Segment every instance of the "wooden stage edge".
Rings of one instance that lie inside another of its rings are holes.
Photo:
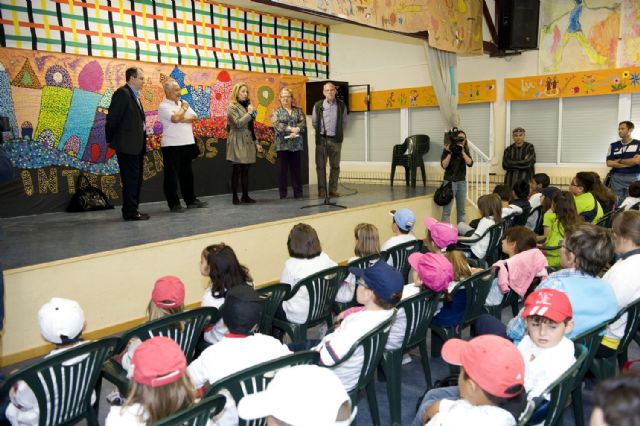
[[[141,245],[13,269],[5,270],[5,326],[0,345],[0,366],[4,367],[46,354],[52,348],[40,338],[37,317],[38,309],[52,297],[64,297],[77,300],[84,309],[86,320],[85,339],[96,339],[120,333],[144,321],[144,314],[155,279],[165,275],[176,275],[182,279],[186,288],[186,306],[198,307],[208,281],[199,274],[200,253],[206,245],[222,241],[234,248],[241,262],[249,268],[256,284],[263,285],[278,281],[283,265],[288,256],[286,244],[288,234],[292,226],[300,222],[308,223],[317,230],[324,251],[334,260],[341,262],[353,256],[353,229],[359,222],[373,223],[379,228],[381,243],[391,236],[389,210],[406,207],[415,212],[417,220],[414,232],[418,238],[424,238],[423,218],[430,216],[440,217],[440,209],[433,201],[432,194],[304,216]]]

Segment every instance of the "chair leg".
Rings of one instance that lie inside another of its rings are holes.
[[[404,168],[405,170],[405,182],[406,186],[409,186],[410,184],[410,168],[405,166]]]
[[[425,377],[425,380],[427,385],[427,389],[432,389],[432,381],[431,377],[429,361],[428,356],[428,352],[426,338],[419,346],[420,353],[422,366]]]
[[[410,169],[411,171],[411,187],[416,187],[417,179],[417,167],[413,165],[412,165]]]
[[[377,402],[375,388],[375,381],[371,379],[371,382],[366,386],[366,390],[367,398],[371,414],[371,419],[374,425],[378,426],[381,425],[379,412]]]
[[[396,351],[385,353],[381,362],[382,367],[386,376],[387,384],[387,392],[389,403],[391,424],[394,426],[400,426],[401,422],[401,384],[402,350],[396,350]]]
[[[420,163],[420,172],[422,172],[422,186],[426,187],[427,185],[427,174],[424,168],[424,162]]]
[[[584,413],[582,391],[582,382],[577,384],[577,388],[573,390],[571,395],[572,401],[572,405],[574,417],[575,425],[578,426],[585,426]]]
[[[390,180],[390,185],[393,186],[394,182],[394,180],[396,165],[394,164],[393,163],[391,167]]]

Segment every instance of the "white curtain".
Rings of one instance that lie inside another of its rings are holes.
[[[443,120],[449,130],[454,127],[459,127],[460,121],[458,110],[457,66],[457,54],[450,52],[437,49],[432,47],[425,40],[424,44],[426,52],[428,68]]]

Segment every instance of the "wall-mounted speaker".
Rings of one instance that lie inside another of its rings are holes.
[[[539,14],[540,4],[540,0],[501,0],[496,2],[496,10],[498,33],[498,47],[503,50],[530,49],[537,49],[538,43]]]
[[[313,105],[318,101],[324,99],[323,88],[328,81],[320,81],[318,82],[308,82],[306,85],[306,115],[312,115]],[[337,91],[336,98],[344,102],[348,109],[349,101],[348,103],[349,95],[349,82],[330,81],[336,86]]]

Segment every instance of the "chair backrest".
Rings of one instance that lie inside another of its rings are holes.
[[[486,312],[484,306],[491,287],[492,282],[495,274],[490,268],[477,273],[459,282],[451,292],[452,296],[462,288],[466,289],[466,303],[461,325],[463,327],[469,324]]]
[[[588,355],[588,350],[584,345],[575,344],[575,363],[568,369],[557,379],[546,388],[542,395],[550,394],[549,404],[547,411],[547,415],[544,422],[545,426],[557,425],[565,409],[572,390],[576,387],[579,370],[583,365]],[[526,425],[538,406],[543,400],[543,396],[530,401],[525,411],[518,421],[518,426],[522,426]]]
[[[511,226],[525,226],[527,222],[527,220],[532,210],[529,206],[528,208],[524,208],[522,213],[515,215],[514,214],[513,220],[511,224]]]
[[[394,313],[387,319],[367,333],[354,343],[351,348],[334,367],[344,362],[350,358],[359,347],[363,347],[364,360],[356,388],[351,391],[353,401],[353,395],[357,394],[359,390],[364,389],[369,382],[373,379],[373,377],[382,357],[391,326],[396,314],[395,308]]]
[[[627,321],[623,338],[620,340],[617,352],[620,353],[626,352],[630,344],[633,340],[640,327],[640,299],[636,300],[621,310],[621,314],[627,313]]]
[[[245,395],[252,394],[265,390],[270,382],[273,378],[277,370],[288,367],[305,364],[316,365],[319,361],[319,352],[315,351],[302,351],[294,354],[282,357],[256,365],[231,375],[211,385],[206,392],[206,396],[217,395],[221,390],[226,389],[237,404]],[[240,425],[249,425],[254,426],[266,424],[266,419],[259,419],[247,421],[240,419]]]
[[[124,333],[121,339],[120,346],[117,350],[118,353],[124,350],[129,340],[136,337],[143,341],[156,336],[164,336],[173,339],[181,348],[185,354],[188,363],[192,360],[196,346],[204,328],[210,324],[215,323],[219,320],[220,316],[218,309],[211,307],[203,307],[172,315],[145,323]]]
[[[583,364],[579,370],[577,379],[580,383],[590,368],[591,363],[597,352],[604,332],[609,322],[609,321],[599,324],[573,337],[572,340],[575,344],[580,344],[585,346],[588,352],[587,356]]]
[[[503,221],[502,221],[490,227],[487,231],[489,234],[489,243],[485,257],[485,260],[489,266],[501,259],[501,241],[504,235],[507,224]]]
[[[542,211],[543,206],[541,205],[530,210],[529,215],[528,213],[527,219],[532,218],[530,217],[535,217],[535,223],[533,227],[533,231],[537,233],[542,233],[542,227],[544,216],[543,212]]]
[[[309,311],[305,323],[313,323],[321,321],[331,315],[333,303],[336,297],[340,284],[346,275],[346,268],[343,266],[336,266],[319,272],[299,281],[290,291],[286,299],[290,299],[296,295],[299,290],[303,287],[307,289],[309,296]]]
[[[417,158],[420,158],[429,151],[430,139],[429,135],[420,134],[416,135],[411,135],[404,140],[407,145],[408,154]]]
[[[411,267],[408,262],[408,258],[410,254],[420,251],[423,244],[421,240],[415,240],[400,244],[389,249],[384,252],[391,266],[400,271],[403,275],[405,284],[408,282],[408,277]]]
[[[221,412],[224,408],[226,400],[225,396],[221,395],[215,395],[204,399],[197,403],[173,415],[153,424],[153,426],[207,426],[209,420]]]
[[[271,334],[272,330],[272,322],[276,312],[281,303],[287,296],[291,288],[289,284],[281,283],[278,284],[270,285],[255,289],[258,295],[265,302],[262,316],[259,325],[259,332],[266,334]]]
[[[388,252],[381,252],[381,253],[369,255],[355,259],[347,264],[347,268],[351,267],[360,268],[367,268],[373,266],[377,261],[381,259],[386,261],[386,257],[388,256]]]
[[[108,357],[112,355],[119,341],[116,337],[85,343],[43,359],[35,364],[20,371],[8,378],[0,388],[0,395],[9,395],[10,388],[18,381],[24,381],[33,392],[38,402],[39,412],[39,425],[75,424],[80,418],[93,419],[97,425],[96,414],[91,405],[91,397],[99,379],[102,365]]]
[[[597,225],[606,228],[610,229],[612,226],[612,221],[616,214],[620,212],[620,209],[614,209],[604,215],[596,224]]]
[[[434,315],[437,310],[440,299],[440,293],[436,293],[427,289],[425,289],[413,296],[403,300],[396,306],[396,310],[404,309],[406,320],[406,324],[405,333],[402,346],[403,349],[414,347],[427,338],[427,331]]]

